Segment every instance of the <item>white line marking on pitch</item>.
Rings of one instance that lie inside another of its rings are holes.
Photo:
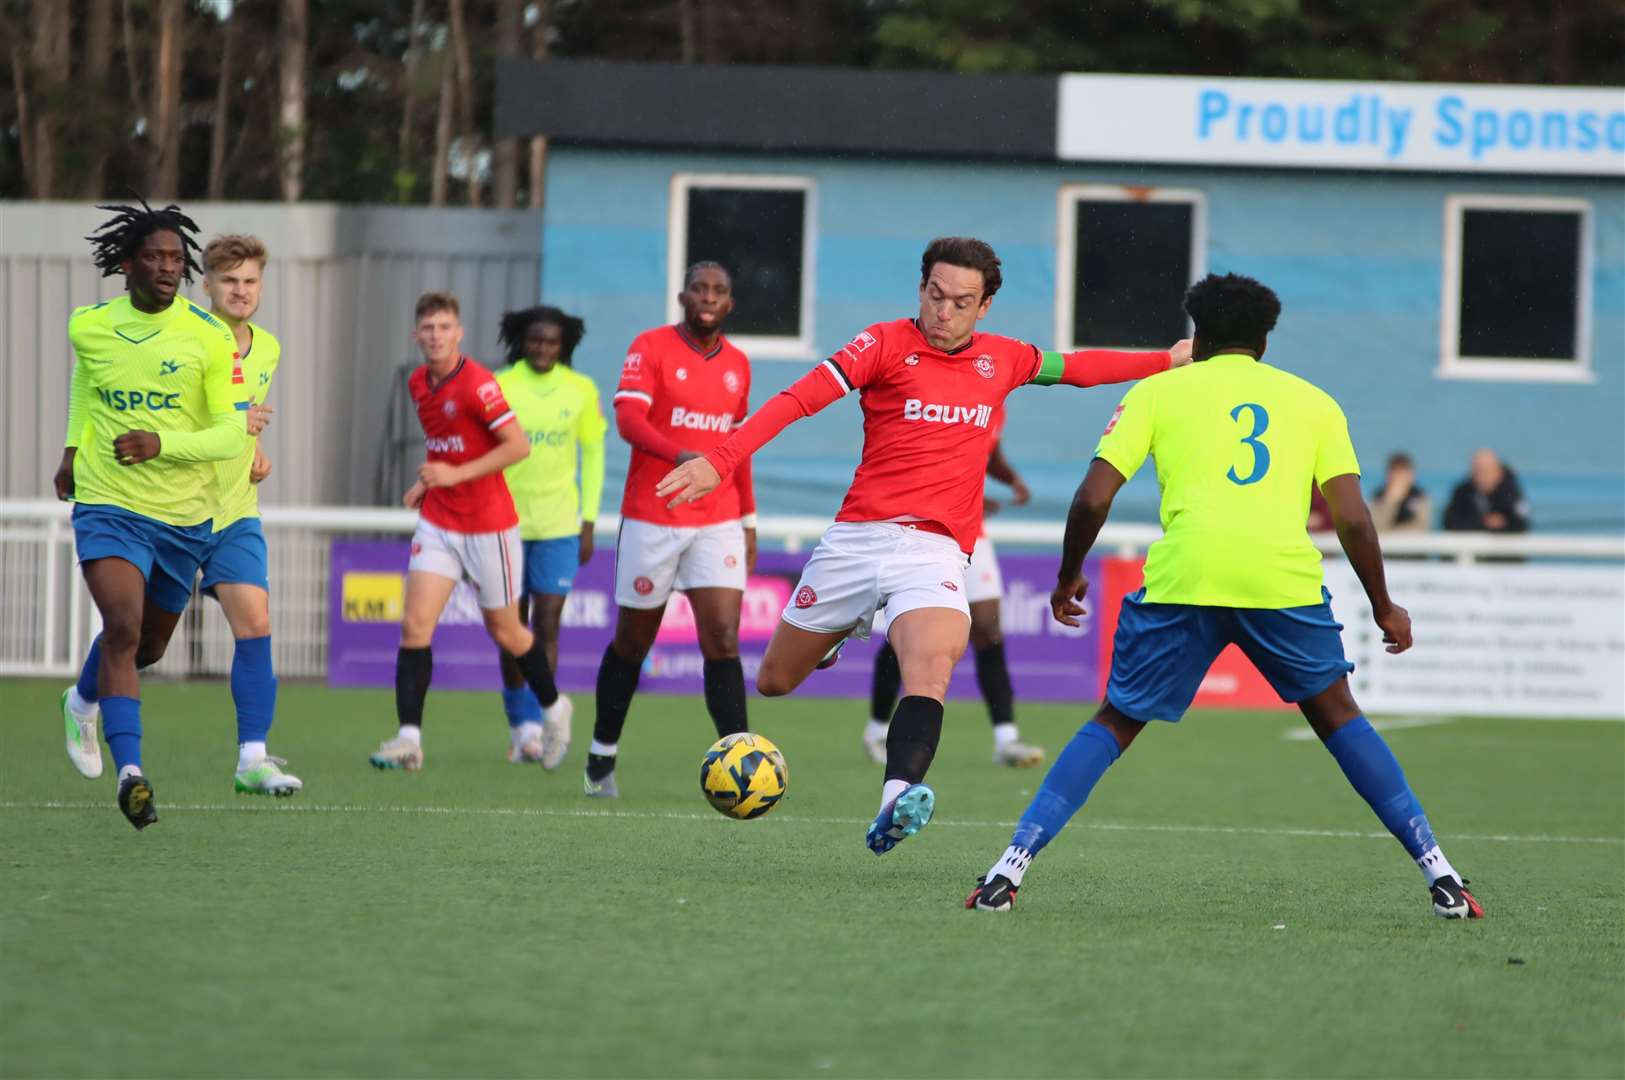
[[[713,813],[540,808],[411,806],[401,805],[369,806],[305,803],[161,804],[162,811],[216,813],[418,814],[456,816],[632,819],[706,822],[721,825],[728,819]],[[1080,822],[1072,827],[1111,832],[1280,836],[1309,838],[1392,839],[1388,832],[1277,827],[1219,826],[1179,824]],[[1625,845],[1625,837],[1488,834],[1451,834],[1450,839],[1464,841]],[[31,802],[0,801],[0,810],[110,810],[111,803],[84,801],[48,800]],[[870,819],[786,815],[773,819],[788,824],[841,825],[867,825]],[[938,827],[1014,828],[1015,821],[959,820],[936,818]]]
[[[1412,717],[1370,721],[1372,728],[1378,731],[1401,730],[1454,723],[1455,718],[1446,716],[1436,717]],[[1317,741],[1318,737],[1311,728],[1305,726],[1291,728],[1283,732],[1282,738],[1291,741]]]

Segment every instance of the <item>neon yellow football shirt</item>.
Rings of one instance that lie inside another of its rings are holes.
[[[578,536],[583,521],[596,521],[601,503],[604,473],[604,443],[607,424],[601,409],[598,390],[590,378],[560,363],[544,374],[539,374],[522,360],[495,376],[531,445],[530,456],[505,470],[504,476],[512,494],[520,519],[521,538],[530,541]],[[576,486],[578,447],[581,483]]]
[[[251,482],[250,476],[258,440],[251,435],[243,452],[233,460],[217,463],[218,502],[214,518],[214,531],[219,532],[238,520],[259,515],[258,486]],[[280,343],[270,332],[250,322],[249,327],[252,337],[248,352],[241,357],[241,369],[244,381],[241,388],[246,390],[248,404],[263,404],[280,361]]]
[[[210,520],[216,507],[215,463],[239,456],[247,443],[241,376],[236,369],[235,339],[222,322],[180,296],[160,314],[141,313],[126,296],[73,311],[67,328],[75,356],[65,446],[78,447],[74,462],[75,502],[113,505],[172,525],[189,527]],[[120,465],[114,457],[113,440],[131,429],[157,432],[161,446],[159,457],[134,465]]]
[[[1141,381],[1128,391],[1094,454],[1130,479],[1149,455],[1155,457],[1164,535],[1150,547],[1145,567],[1145,602],[1245,608],[1277,609],[1322,603],[1322,559],[1305,530],[1312,486],[1341,475],[1360,473],[1344,414],[1332,397],[1303,379],[1242,354],[1223,354]]]

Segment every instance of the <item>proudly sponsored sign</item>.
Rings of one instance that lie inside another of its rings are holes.
[[[1600,175],[1625,178],[1625,89],[1126,76],[1077,74],[1060,77],[1056,155],[1061,159],[1260,166]]]

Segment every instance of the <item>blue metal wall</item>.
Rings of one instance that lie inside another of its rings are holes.
[[[785,385],[870,322],[913,314],[920,252],[933,235],[974,234],[996,246],[1006,277],[983,328],[1053,347],[1058,187],[1067,183],[1147,184],[1200,190],[1207,199],[1208,270],[1248,273],[1275,287],[1285,308],[1268,359],[1319,384],[1343,403],[1371,489],[1389,451],[1410,450],[1438,511],[1476,446],[1496,448],[1524,478],[1539,529],[1591,531],[1625,529],[1625,182],[1592,180],[939,162],[617,151],[560,147],[550,155],[543,249],[544,298],[584,316],[589,330],[576,362],[609,396],[626,345],[638,331],[665,319],[669,181],[676,172],[740,172],[810,176],[817,190],[815,354],[796,361],[757,361],[754,378],[759,400]],[[1460,192],[1585,197],[1594,207],[1592,384],[1463,381],[1438,377],[1445,199]],[[1058,387],[1020,390],[1012,399],[1005,448],[1035,490],[1035,503],[1023,516],[1061,516],[1119,393]],[[832,514],[857,460],[860,429],[855,400],[797,425],[759,455],[755,471],[763,512]],[[1118,517],[1154,521],[1157,492],[1147,469],[1125,490]],[[606,503],[618,499],[627,452],[613,435]]]

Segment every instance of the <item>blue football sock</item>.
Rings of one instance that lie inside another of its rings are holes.
[[[274,718],[278,684],[273,672],[271,637],[267,636],[236,640],[230,676],[230,688],[236,711],[239,743],[265,742]]]
[[[1384,740],[1362,715],[1335,731],[1324,743],[1353,787],[1368,803],[1387,829],[1398,839],[1413,858],[1419,859],[1435,846],[1434,836],[1423,809],[1408,783],[1401,767]]]
[[[1115,736],[1105,725],[1092,721],[1083,726],[1068,743],[1046,775],[1039,790],[1022,816],[1014,832],[1011,844],[1035,854],[1047,845],[1085,803],[1093,788],[1121,752]]]
[[[140,700],[136,698],[110,695],[100,702],[104,735],[112,754],[116,768],[120,771],[127,766],[141,767],[141,739]]]
[[[95,703],[99,697],[98,681],[101,652],[101,636],[97,635],[93,641],[85,659],[77,684],[77,690],[80,698],[87,703]]]
[[[516,689],[504,688],[502,694],[505,713],[511,728],[516,728],[527,722],[540,722],[543,717],[543,710],[537,697],[527,684]]]

